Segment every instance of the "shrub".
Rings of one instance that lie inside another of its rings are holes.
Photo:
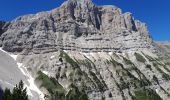
[[[130,65],[134,64],[130,61],[132,60],[126,59],[128,58],[123,57],[123,61],[124,60],[126,64]]]
[[[77,88],[79,87],[74,86],[76,85],[71,84],[71,89],[66,96],[66,100],[88,100],[88,97],[86,93],[84,92],[86,91],[81,91]]]
[[[153,76],[153,80],[158,84],[159,84],[158,78],[154,75]]]
[[[135,100],[162,100],[160,96],[154,91],[151,89],[143,89],[135,91]]]
[[[150,56],[145,54],[142,52],[143,55],[150,61],[156,61],[156,57],[154,60],[154,58]]]
[[[77,62],[72,59],[69,55],[64,52],[63,53],[63,57],[65,58],[66,62],[67,62],[74,68],[79,68],[79,66]]]
[[[170,80],[170,76],[168,74],[164,73],[162,74],[162,78],[164,78],[166,80]]]
[[[6,88],[3,95],[4,95],[3,98],[3,100],[12,100],[12,95],[10,91],[10,89]]]
[[[147,68],[150,70],[152,70],[151,65],[147,64],[146,67]]]
[[[50,79],[47,75],[46,75],[40,71],[38,73],[39,77],[38,75],[37,79],[42,81],[41,87],[43,87],[47,89],[48,91],[52,96],[53,97],[57,98],[61,100],[63,100],[65,97],[65,93],[64,95],[65,91],[64,88],[60,85],[56,79],[51,77]]]
[[[146,62],[146,60],[143,56],[138,53],[133,54],[135,55],[137,61],[144,63]]]
[[[104,91],[105,87],[105,86],[98,78],[94,72],[90,71],[89,72],[92,77],[92,78],[97,85],[100,90],[100,91]]]
[[[162,78],[164,78],[166,80],[170,80],[170,76],[167,74],[160,68],[159,67],[157,64],[158,63],[153,63],[153,66],[162,74]]]

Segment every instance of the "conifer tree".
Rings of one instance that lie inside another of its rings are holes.
[[[4,92],[4,94],[3,99],[6,100],[28,100],[28,97],[26,88],[24,88],[24,84],[22,80],[19,82],[19,85],[16,85],[13,90],[12,93],[11,93],[9,89],[6,88]]]

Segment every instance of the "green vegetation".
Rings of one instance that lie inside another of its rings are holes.
[[[154,58],[150,56],[145,54],[142,52],[143,55],[150,61],[156,61],[156,59],[154,59]]]
[[[138,53],[133,54],[135,55],[137,61],[144,63],[146,62],[146,60],[143,56]]]
[[[3,100],[28,100],[28,97],[26,88],[24,88],[24,84],[22,80],[21,82],[20,80],[19,85],[16,85],[13,90],[11,94],[10,90],[7,88],[5,89],[3,97]]]
[[[160,68],[159,67],[157,63],[153,63],[153,66],[162,74],[162,78],[164,78],[166,80],[170,80],[170,76],[167,74]]]
[[[123,99],[124,100],[126,100],[124,94],[124,93],[121,87],[117,82],[118,81],[114,80],[116,85],[118,88],[120,92]]]
[[[116,61],[112,58],[111,58],[110,62],[114,67],[119,66],[123,67],[122,66],[124,65]]]
[[[163,72],[162,77],[166,80],[170,80],[170,76],[168,74],[164,73]]]
[[[94,67],[92,66],[91,62],[87,59],[83,60],[76,61],[78,62],[78,63],[85,66],[90,70]]]
[[[146,67],[147,68],[151,71],[152,71],[151,65],[147,64]]]
[[[86,95],[85,91],[81,90],[83,91],[79,91],[79,90],[75,85],[71,84],[71,90],[67,93],[66,98],[66,100],[88,100],[88,96]]]
[[[73,76],[74,78],[74,80],[72,81],[76,82],[80,80],[75,79],[79,77],[79,79],[84,77],[86,79],[90,81],[88,82],[94,82],[92,83],[96,86],[94,87],[98,87],[100,91],[104,91],[105,88],[107,88],[107,86],[104,81],[100,74],[97,70],[96,66],[95,66],[94,62],[87,58],[84,60],[78,60],[74,59],[74,60],[65,53],[64,52],[64,56],[67,62],[70,63],[71,66],[77,66],[72,68],[74,68],[74,72],[72,73],[71,74],[73,80]],[[81,71],[80,66],[83,65],[87,67],[89,71],[90,74],[88,74],[92,77],[88,77],[88,75],[84,72]],[[93,72],[90,70],[92,69],[96,70]],[[77,75],[76,78],[74,76]],[[97,74],[98,76],[98,77],[96,76]]]
[[[151,83],[139,69],[133,64],[130,60],[124,59],[127,64],[131,64],[132,66],[130,69],[126,68],[124,68],[123,64],[122,64],[118,62],[113,59],[111,59],[110,63],[111,61],[111,63],[114,67],[119,66],[120,66],[119,70],[116,70],[117,75],[121,77],[123,77],[128,76],[131,80],[127,82],[125,82],[127,81],[122,79],[124,78],[120,78],[121,85],[120,83],[119,86],[122,90],[123,89],[127,88],[131,85],[132,85],[137,88],[138,87],[148,86],[152,84]],[[134,70],[138,75],[140,79],[136,78],[130,71],[131,71]]]
[[[69,75],[70,76],[66,76],[65,71],[61,76],[58,72],[56,75],[56,77],[57,79],[66,77],[67,78],[69,79],[72,84],[71,85],[69,88],[70,89],[67,94],[66,91],[64,89],[58,82],[55,78],[50,78],[46,75],[41,72],[38,72],[39,77],[38,75],[37,79],[42,81],[41,87],[45,87],[49,92],[52,98],[52,100],[88,100],[88,97],[85,91],[87,90],[91,90],[91,88],[90,86],[86,86],[86,84],[91,84],[96,87],[96,83],[90,78],[88,74],[80,69],[80,64],[87,66],[89,66],[88,68],[92,67],[91,63],[87,60],[84,61],[73,59],[66,53],[65,52],[61,52],[60,55],[61,59],[65,60],[70,65],[72,69]],[[77,86],[77,83],[81,83],[81,84]],[[96,77],[95,79],[97,80]]]
[[[92,78],[97,85],[100,90],[100,91],[104,91],[105,87],[105,86],[98,78],[94,72],[90,71],[89,72],[92,77]]]
[[[139,77],[139,79],[138,79],[132,75],[129,71],[130,70],[125,69],[123,66],[122,68],[127,71],[125,72],[128,72],[128,76],[133,79],[132,81],[134,82],[135,86],[140,87],[147,86],[151,85],[151,83],[139,69],[133,65],[132,67],[134,71],[135,70]]]
[[[166,62],[165,65],[170,65],[170,62]]]
[[[65,51],[60,51],[59,57],[61,57],[62,59],[64,52]]]
[[[103,96],[101,100],[105,100],[105,96],[104,98]]]
[[[130,60],[124,59],[124,60],[127,64],[131,64],[133,66],[129,69],[130,68],[124,68],[123,64],[122,64],[118,62],[113,59],[110,60],[110,61],[113,66],[115,67],[119,67],[119,69],[116,69],[116,72],[119,77],[120,75],[120,84],[118,84],[120,89],[122,90],[126,88],[129,88],[131,86],[136,87],[134,88],[147,86],[151,85],[151,82],[147,79],[143,73],[141,73],[141,72]],[[140,79],[136,78],[131,72],[133,69],[138,75]],[[122,78],[124,77],[128,77],[131,79],[127,81],[125,81],[127,80]]]
[[[159,86],[159,81],[157,77],[154,75],[153,74],[153,79]]]
[[[135,100],[162,100],[160,96],[154,91],[151,89],[143,89],[135,91]]]
[[[120,85],[119,85],[121,90],[128,88],[129,88],[129,84],[125,82],[123,78],[121,76],[120,78]]]
[[[66,62],[67,62],[74,68],[72,69],[78,68],[79,68],[79,67],[78,63],[71,58],[67,53],[63,52],[63,57],[65,58]]]
[[[55,78],[50,78],[46,75],[40,71],[38,73],[39,77],[38,75],[37,79],[42,81],[41,87],[43,87],[47,89],[48,91],[52,96],[53,97],[57,99],[58,97],[60,100],[64,100],[65,96],[64,92],[65,94],[65,92],[64,88],[58,83],[58,80],[57,82]]]
[[[170,73],[170,71],[165,64],[164,66],[163,64],[164,69]]]
[[[128,58],[123,57],[124,62],[128,65],[133,65],[133,62],[132,64],[131,60],[126,59]]]

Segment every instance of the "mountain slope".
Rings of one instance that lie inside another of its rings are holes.
[[[122,13],[121,9],[115,6],[106,5],[104,6],[97,6],[90,0],[67,0],[59,7],[50,11],[27,15],[18,17],[9,23],[3,23],[0,27],[2,35],[0,37],[0,43],[3,49],[4,50],[13,54],[18,59],[14,61],[11,58],[10,60],[21,66],[15,66],[11,68],[17,69],[17,71],[9,69],[9,65],[6,67],[0,65],[0,69],[7,71],[6,73],[11,73],[16,72],[20,69],[18,80],[22,79],[27,86],[29,94],[34,94],[36,91],[36,95],[29,95],[31,100],[59,100],[127,100],[166,100],[170,99],[169,95],[170,91],[170,87],[169,83],[170,77],[170,66],[169,57],[163,54],[168,51],[163,51],[151,38],[147,28],[146,24],[134,19],[131,13]],[[10,80],[11,76],[7,77],[2,76],[0,79],[6,78],[5,79]],[[9,59],[3,54],[1,60]],[[3,89],[7,85],[2,85]],[[27,77],[27,79],[23,78],[21,77]],[[14,85],[17,83],[11,83]]]
[[[34,89],[30,87],[33,87],[28,76],[27,76],[25,72],[26,72],[24,68],[23,69],[22,64],[18,63],[17,64],[16,57],[16,56],[12,54],[6,52],[1,49],[0,50],[0,65],[1,63],[0,68],[0,87],[3,89],[8,88],[12,90],[16,85],[17,84],[21,81],[19,80],[23,80],[25,84],[25,87],[27,87],[27,91],[29,96],[30,96],[30,99],[35,100],[39,99],[39,95],[41,95]]]
[[[170,53],[170,43],[168,42],[157,42],[158,45],[161,51],[169,55]]]

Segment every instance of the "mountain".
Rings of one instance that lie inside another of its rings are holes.
[[[130,12],[123,13],[121,9],[115,6],[110,5],[98,6],[94,4],[91,0],[67,0],[59,7],[50,11],[42,12],[35,14],[31,14],[19,17],[10,22],[0,22],[0,41],[2,57],[0,61],[3,64],[0,66],[2,73],[5,69],[4,75],[8,76],[1,76],[2,87],[4,88],[10,84],[15,85],[18,80],[23,80],[28,91],[30,100],[57,100],[132,100],[166,100],[170,99],[170,84],[170,68],[169,55],[164,55],[168,53],[168,49],[163,49],[165,46],[156,42],[154,42],[149,33],[146,24],[134,18]],[[17,75],[17,81],[13,82],[9,81],[10,79],[15,80]],[[10,73],[14,73],[18,72],[14,75],[7,75]],[[4,60],[9,62],[4,63]]]
[[[161,51],[169,55],[170,55],[170,43],[168,42],[156,42],[160,49],[160,51]]]
[[[60,6],[60,7],[47,12],[41,12],[37,14],[33,15],[27,15],[19,17],[11,22],[11,23],[1,37],[3,49],[10,52],[21,52],[25,50],[27,51],[30,50],[38,54],[42,49],[46,52],[51,51],[55,51],[60,49],[63,50],[78,50],[84,52],[99,52],[104,51],[108,52],[115,51],[128,51],[140,49],[154,49],[152,45],[153,41],[150,37],[146,24],[134,19],[131,13],[127,12],[128,13],[122,13],[121,9],[117,7],[113,6],[97,6],[93,4],[91,0],[68,0]]]

